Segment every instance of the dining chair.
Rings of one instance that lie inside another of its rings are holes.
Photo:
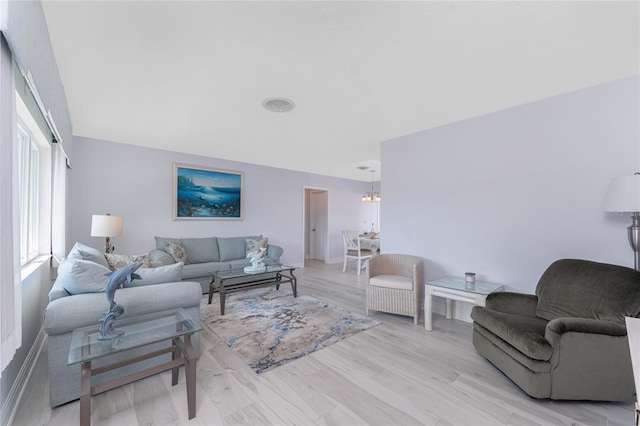
[[[373,252],[369,249],[361,249],[359,233],[357,231],[349,230],[343,230],[342,233],[344,245],[344,249],[343,272],[345,272],[348,260],[352,259],[356,260],[357,266],[357,274],[360,275],[361,270],[365,264],[362,262],[368,260],[373,256]]]

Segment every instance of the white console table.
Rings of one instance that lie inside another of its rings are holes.
[[[473,285],[466,282],[464,277],[443,277],[425,283],[425,297],[424,301],[425,327],[426,331],[432,331],[432,297],[435,296],[445,298],[446,304],[445,312],[447,320],[452,318],[452,302],[455,300],[470,303],[481,306],[485,306],[486,298],[490,293],[503,290],[504,286],[500,284],[480,281],[476,281]]]

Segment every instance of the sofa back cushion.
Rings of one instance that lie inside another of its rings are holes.
[[[220,261],[217,238],[215,237],[208,237],[206,238],[183,238],[182,243],[187,253],[188,262],[191,264],[196,263],[200,263]]]
[[[161,237],[155,236],[156,247],[161,250],[167,251],[166,249],[167,243],[180,243],[185,248],[187,263],[191,264],[196,263],[215,262],[220,261],[217,238],[215,237],[193,238],[184,238],[180,239],[176,238]]]
[[[262,239],[262,235],[258,236],[239,237],[223,238],[218,238],[218,244],[220,261],[227,261],[247,258],[246,257],[246,239],[250,239],[257,240]]]
[[[561,259],[550,265],[539,280],[536,290],[538,301],[536,315],[549,321],[561,317],[574,317],[600,319],[624,323],[625,316],[637,317],[640,312],[640,272],[630,268],[584,260],[570,259]]]

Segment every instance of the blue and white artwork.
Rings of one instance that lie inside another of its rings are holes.
[[[239,172],[201,167],[197,167],[180,164],[174,164],[174,219],[180,220],[193,219],[243,219],[242,204],[243,174]]]

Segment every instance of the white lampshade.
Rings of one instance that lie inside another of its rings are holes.
[[[626,212],[631,213],[636,212],[640,212],[640,173],[634,175],[618,177],[611,179],[604,203],[604,210],[608,212]]]
[[[123,232],[123,216],[101,215],[92,215],[91,237],[110,237],[121,236]]]

